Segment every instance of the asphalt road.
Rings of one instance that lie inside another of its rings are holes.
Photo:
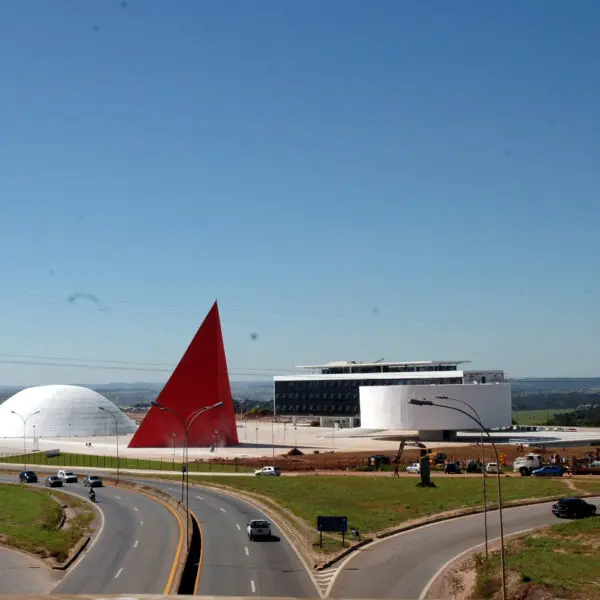
[[[247,596],[252,595],[304,598],[318,598],[318,592],[297,554],[276,527],[272,526],[274,541],[248,541],[245,525],[253,518],[269,518],[245,502],[207,488],[190,486],[190,507],[200,522],[202,530],[203,556],[198,595],[209,595]],[[145,479],[139,481],[166,491],[176,498],[181,497],[181,487],[176,483],[154,481]]]
[[[349,561],[343,563],[330,593],[329,598],[418,598],[431,580],[446,562],[463,552],[483,542],[483,515],[479,514],[430,525],[391,537],[356,552]],[[511,508],[503,510],[504,535],[560,522],[551,512],[552,502],[538,505]],[[488,536],[491,540],[500,536],[498,512],[488,513]],[[598,498],[587,500],[598,504]]]
[[[179,542],[179,526],[176,518],[167,508],[143,495],[122,488],[106,487],[97,489],[97,506],[103,513],[103,530],[53,590],[53,594],[163,594],[168,581]],[[62,489],[86,497],[88,491],[80,484],[66,484]],[[3,476],[0,480],[14,482],[14,478]],[[15,591],[2,589],[2,593],[18,593]]]

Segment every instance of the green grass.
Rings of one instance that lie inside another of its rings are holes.
[[[70,549],[86,532],[94,518],[94,512],[83,501],[58,492],[16,485],[0,484],[0,542],[45,557],[53,557],[60,561],[66,558]],[[59,498],[77,511],[76,517],[68,521],[68,526],[58,529],[62,516],[62,506],[52,496]]]
[[[302,519],[314,530],[318,515],[331,515],[348,516],[348,528],[356,528],[364,534],[377,532],[410,520],[454,509],[482,505],[482,478],[453,478],[449,476],[434,477],[437,488],[416,488],[417,479],[368,477],[329,477],[310,476],[271,478],[222,476],[217,480],[195,476],[194,483],[224,485],[270,498]],[[505,502],[518,499],[572,494],[563,481],[556,479],[518,478],[502,478],[503,498]],[[497,501],[495,479],[488,477],[488,495],[490,503]]]
[[[534,587],[539,586],[552,591],[553,595],[563,594],[571,598],[578,598],[590,600],[600,598],[599,576],[600,570],[600,518],[590,518],[576,521],[558,524],[509,543],[506,550],[507,579]],[[473,596],[477,598],[490,598],[500,589],[499,562],[498,553],[494,553],[487,564],[481,555],[476,556],[475,565],[477,574],[476,587]]]
[[[600,476],[593,476],[589,479],[584,479],[574,478],[573,481],[574,485],[579,489],[583,490],[590,493],[598,493],[600,496]]]
[[[551,419],[553,415],[573,412],[573,409],[557,408],[551,408],[546,411],[546,409],[523,410],[517,411],[513,411],[512,415],[513,417],[519,425],[527,426],[540,425],[546,425],[547,421],[547,417]]]
[[[63,466],[78,468],[90,467],[95,468],[117,468],[117,460],[114,456],[62,453],[58,456],[48,458],[44,452],[27,454],[26,459],[27,464],[32,466],[36,465]],[[173,460],[157,460],[119,457],[119,465],[120,469],[143,470],[181,471],[183,463]],[[235,464],[219,464],[190,462],[190,473],[215,472],[248,472],[254,469]],[[15,464],[24,464],[24,455],[12,455],[0,457],[0,462]]]

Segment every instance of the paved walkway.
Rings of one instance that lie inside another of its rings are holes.
[[[42,561],[23,553],[0,546],[0,594],[25,594],[29,595],[50,593],[60,576],[60,572],[55,572],[48,568]]]

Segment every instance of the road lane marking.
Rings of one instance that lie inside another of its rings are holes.
[[[245,547],[245,553],[248,557],[249,555],[249,551],[248,547]]]
[[[453,562],[458,560],[467,554],[485,545],[485,542],[471,547],[465,550],[452,558],[442,565],[435,574],[428,582],[419,597],[419,600],[425,600],[428,594],[430,589],[434,583],[446,568],[450,566]],[[530,529],[521,530],[513,533],[507,534],[503,537],[506,538],[521,535],[535,530],[537,528],[528,528]],[[501,539],[499,537],[488,540],[488,545]],[[543,526],[538,529],[544,528]]]
[[[226,513],[226,510],[224,508],[220,507],[220,510],[225,513]]]
[[[140,523],[143,528],[144,523],[143,519],[142,521],[141,519]]]
[[[140,540],[136,540],[134,544],[134,548],[137,548],[139,541]]]
[[[237,529],[240,531],[241,531],[241,528],[239,524],[236,524]]]
[[[120,568],[117,572],[114,578],[116,579],[119,578],[119,577],[123,571],[123,568]]]
[[[120,500],[121,500],[121,497],[119,496],[115,496],[115,499]]]
[[[204,500],[204,497],[198,496],[195,497],[199,500]]]
[[[256,588],[254,580],[252,580],[250,581],[252,592],[254,593],[256,592]]]
[[[138,508],[134,506],[133,509],[134,511],[138,512]]]

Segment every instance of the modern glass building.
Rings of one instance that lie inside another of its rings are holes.
[[[301,366],[305,373],[297,376],[274,376],[276,414],[284,416],[325,416],[356,417],[360,416],[359,388],[368,386],[433,385],[473,383],[495,383],[504,381],[504,371],[471,372],[460,370],[459,366],[469,361],[424,361],[402,362],[364,362],[344,361],[317,365]]]

